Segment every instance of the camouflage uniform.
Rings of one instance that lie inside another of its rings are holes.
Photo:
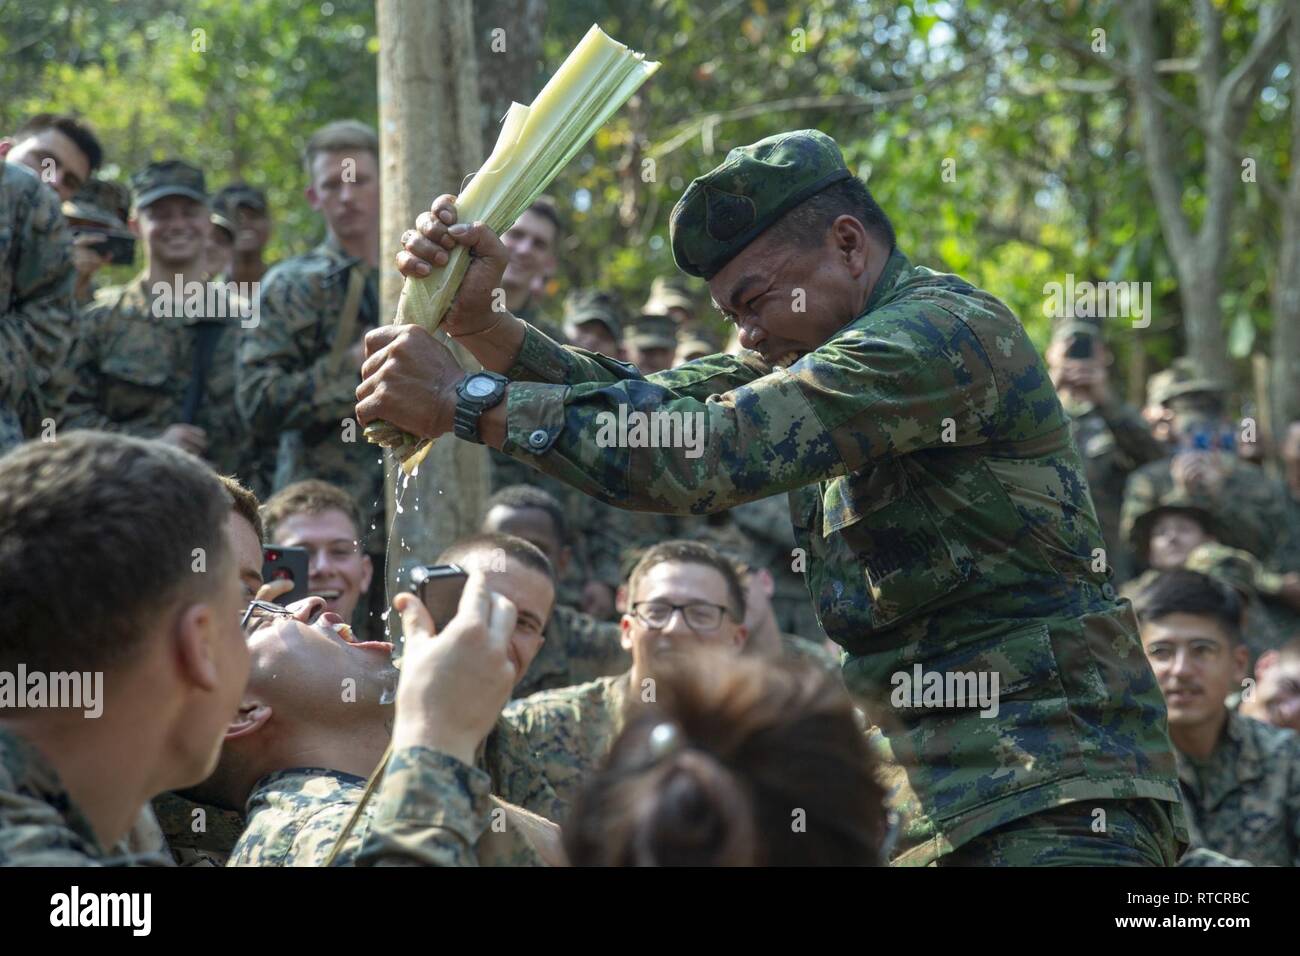
[[[70,367],[71,391],[61,428],[92,428],[157,439],[168,426],[184,422],[187,396],[194,376],[199,338],[205,325],[217,336],[201,402],[188,423],[203,428],[209,441],[204,455],[216,470],[252,484],[253,447],[235,404],[235,349],[244,331],[236,306],[229,306],[227,318],[183,315],[155,316],[155,298],[143,272],[125,285],[102,290],[84,311]]]
[[[236,867],[323,866],[361,798],[367,782],[364,778],[343,772],[316,768],[297,768],[268,774],[254,787],[247,804],[248,825],[239,838],[226,865]],[[539,866],[543,863],[522,835],[508,827],[497,828],[497,807],[491,810],[492,821],[475,843],[474,860],[482,866]],[[385,789],[387,778],[353,830],[334,864],[341,866],[355,866]],[[434,762],[445,766],[452,758],[434,754]],[[436,795],[440,792],[432,782],[430,794]]]
[[[1262,559],[1268,559],[1284,518],[1280,498],[1275,485],[1256,468],[1229,454],[1221,453],[1227,469],[1223,485],[1217,496],[1198,489],[1195,493],[1177,486],[1173,478],[1170,458],[1152,462],[1133,472],[1127,481],[1121,511],[1120,530],[1125,540],[1134,540],[1136,519],[1165,504],[1175,501],[1198,507],[1215,517],[1219,529],[1216,535],[1221,543],[1245,550]],[[1138,553],[1139,564],[1145,559]]]
[[[1064,406],[1071,419],[1071,433],[1081,454],[1093,502],[1101,528],[1108,561],[1114,571],[1113,584],[1120,585],[1133,574],[1133,555],[1128,551],[1120,534],[1120,513],[1127,477],[1138,467],[1163,458],[1164,451],[1137,410],[1119,401],[1112,401],[1106,405],[1084,404]]]
[[[1177,751],[1178,770],[1192,842],[1233,858],[1261,865],[1300,866],[1300,739],[1293,732],[1256,721],[1229,710],[1223,735],[1209,758],[1202,762]]]
[[[525,336],[506,398],[506,453],[605,501],[633,510],[705,514],[786,490],[797,543],[808,553],[807,583],[824,630],[848,652],[844,676],[887,737],[909,778],[911,811],[899,859],[924,863],[998,828],[1065,803],[1101,800],[1158,801],[1179,834],[1178,790],[1164,702],[1142,651],[1132,609],[1090,565],[1101,538],[1082,467],[1052,382],[1019,320],[997,300],[956,277],[913,266],[894,249],[861,315],[787,370],[770,370],[750,356],[715,355],[644,379],[624,364],[557,349],[530,330]],[[814,131],[777,136],[730,154],[724,165],[689,187],[672,216],[673,255],[682,269],[708,278],[802,197],[850,175],[834,142]],[[705,414],[708,438],[702,458],[688,459],[682,449],[597,447],[597,413],[618,411],[620,403],[637,410]],[[890,677],[915,667],[1000,675],[1000,714],[991,720],[957,706],[893,709]]]
[[[264,453],[261,463],[263,484],[276,490],[291,482],[315,477],[341,487],[356,501],[362,520],[363,548],[373,556],[383,555],[386,534],[384,476],[380,449],[366,441],[354,417],[359,373],[343,355],[332,355],[353,269],[365,278],[353,333],[338,349],[351,346],[378,324],[377,272],[347,255],[331,237],[305,255],[285,260],[270,269],[262,281],[258,327],[244,331],[239,344],[236,384],[239,409]]]
[[[750,540],[756,565],[769,569],[775,585],[771,601],[779,627],[811,641],[820,641],[825,637],[811,603],[802,574],[794,569],[798,557],[795,553],[795,540],[790,526],[789,503],[785,496],[778,495],[741,504],[731,509],[729,514],[736,529]]]
[[[39,751],[15,733],[0,727],[0,866],[77,866],[170,865],[170,859],[164,854],[154,853],[141,856],[129,856],[103,850],[89,822],[67,792],[54,769]]]
[[[75,334],[73,292],[75,282],[70,237],[56,194],[25,166],[0,160],[0,453],[41,432],[43,418],[59,415],[61,399],[50,378],[65,363]]]
[[[490,781],[483,771],[466,765],[450,756],[424,747],[410,747],[397,750],[389,760],[384,779],[373,798],[369,830],[356,860],[358,866],[389,865],[473,866],[476,862],[473,848],[490,824],[492,806],[489,796]]]
[[[522,698],[543,690],[572,686],[603,676],[624,673],[631,665],[630,655],[621,646],[619,625],[598,620],[570,606],[557,604],[547,625],[541,650],[513,691],[512,697]]]
[[[630,673],[598,678],[582,685],[547,691],[510,703],[486,743],[482,764],[491,777],[494,791],[509,801],[563,825],[576,794],[587,778],[600,766],[622,728],[631,679]]]

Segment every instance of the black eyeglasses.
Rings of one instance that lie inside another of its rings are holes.
[[[731,612],[724,606],[700,602],[682,605],[659,601],[636,602],[632,607],[633,615],[645,625],[653,629],[661,629],[668,626],[675,612],[680,610],[687,625],[696,632],[707,632],[715,630],[721,625],[724,616]]]
[[[240,616],[240,626],[245,634],[249,634],[279,618],[289,618],[293,617],[293,612],[282,606],[264,601],[252,600]]]

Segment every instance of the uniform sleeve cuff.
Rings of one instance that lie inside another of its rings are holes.
[[[521,452],[537,455],[547,452],[558,438],[565,425],[565,400],[570,387],[562,385],[525,382],[512,382],[507,391],[507,433],[501,450],[518,458]]]
[[[513,381],[530,381],[557,384],[564,382],[570,365],[569,359],[563,347],[530,324],[526,323],[525,337],[515,362],[506,376]]]

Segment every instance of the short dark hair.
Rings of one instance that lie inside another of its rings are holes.
[[[644,552],[628,576],[627,589],[629,603],[635,598],[638,583],[650,569],[657,565],[670,562],[696,564],[714,568],[723,576],[732,605],[731,610],[737,622],[743,621],[746,611],[744,591],[735,565],[712,547],[697,541],[681,540],[671,540],[653,545]]]
[[[217,475],[200,460],[163,443],[110,433],[73,430],[50,442],[31,440],[0,457],[0,608],[4,608],[0,642],[0,666],[24,664],[33,669],[103,670],[130,658],[142,648],[149,620],[177,602],[209,595],[232,559],[225,527],[233,504]],[[205,573],[195,573],[197,548],[202,548]]]
[[[265,541],[263,524],[259,511],[259,502],[257,496],[249,489],[232,476],[218,476],[221,482],[233,500],[235,512],[246,520],[254,529],[260,543]]]
[[[1242,641],[1243,602],[1235,590],[1212,576],[1185,569],[1175,569],[1161,573],[1139,593],[1134,602],[1135,610],[1140,622],[1155,621],[1168,615],[1179,613],[1213,618],[1221,624],[1232,646]]]
[[[543,574],[554,584],[556,579],[552,564],[545,554],[533,544],[516,536],[499,533],[476,533],[454,543],[442,552],[437,559],[438,564],[460,564],[470,570],[468,558],[486,551],[501,551],[508,557]]]
[[[554,227],[557,237],[563,231],[563,227],[558,205],[553,198],[547,195],[542,195],[532,202],[525,211],[534,213],[550,221]]]
[[[562,833],[568,860],[575,866],[880,865],[887,824],[884,789],[876,776],[876,763],[839,677],[805,662],[777,663],[760,658],[727,656],[713,648],[700,648],[656,669],[656,703],[632,702],[624,728],[601,767],[581,788]],[[803,810],[803,828],[794,827],[794,811]]]
[[[18,139],[53,129],[68,137],[88,159],[90,173],[96,171],[102,163],[103,157],[102,147],[98,139],[86,123],[70,115],[46,113],[40,113],[29,118],[15,131],[14,138]]]
[[[374,128],[357,120],[345,119],[329,123],[314,131],[306,143],[303,154],[303,162],[309,173],[315,156],[321,153],[350,150],[368,152],[378,157],[379,153],[379,141]]]
[[[541,488],[524,484],[517,484],[501,488],[488,499],[484,509],[484,518],[494,507],[506,507],[516,509],[535,509],[544,511],[550,516],[559,542],[564,545],[568,539],[568,530],[566,517],[563,508],[555,497]]]
[[[856,177],[851,177],[830,186],[791,209],[773,227],[787,241],[803,245],[820,243],[833,222],[841,215],[850,215],[857,219],[891,251],[896,245],[896,235],[890,218],[877,203],[864,182]]]
[[[273,544],[280,525],[291,516],[299,514],[315,515],[330,510],[340,510],[353,526],[360,549],[363,541],[360,512],[354,499],[340,487],[318,479],[308,479],[290,484],[274,494],[261,506],[260,513],[265,526],[265,540]]]

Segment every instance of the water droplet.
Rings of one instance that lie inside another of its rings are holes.
[[[383,621],[387,622],[392,609],[387,609],[382,612],[380,616]],[[387,627],[386,632],[387,634]]]

